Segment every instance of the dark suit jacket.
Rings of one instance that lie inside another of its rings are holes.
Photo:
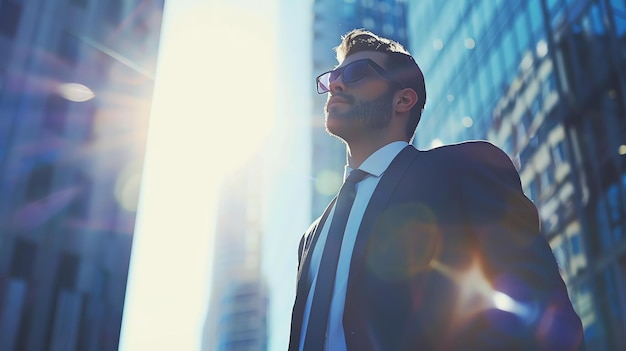
[[[347,348],[351,351],[383,350],[387,351],[404,350],[571,350],[584,349],[581,321],[573,309],[550,247],[542,236],[536,208],[523,194],[518,174],[507,155],[488,142],[468,142],[421,152],[410,146],[402,150],[383,175],[369,203],[359,229],[351,263],[343,319]],[[290,350],[298,350],[304,307],[309,287],[306,279],[312,250],[328,212],[328,208],[302,237],[299,253],[298,282],[296,299],[293,310]]]

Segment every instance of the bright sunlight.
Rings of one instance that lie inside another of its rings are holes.
[[[120,346],[120,350],[199,350],[208,299],[213,217],[218,185],[225,174],[244,162],[263,145],[274,124],[275,61],[274,5],[265,1],[218,1],[179,0],[165,2],[163,28],[142,185],[130,268]]]

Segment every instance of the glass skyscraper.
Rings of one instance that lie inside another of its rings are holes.
[[[263,237],[261,210],[262,179],[255,170],[262,168],[263,157],[258,157],[230,176],[221,187],[213,245],[210,301],[204,330],[202,351],[260,351],[267,350],[268,336],[268,290],[264,276],[261,271],[261,241]]]
[[[124,302],[128,269],[154,80],[163,6],[163,0],[89,0],[0,0],[0,350],[117,350]]]
[[[538,207],[543,229],[558,261],[575,307],[583,321],[588,350],[617,350],[626,348],[626,172],[626,127],[624,63],[626,12],[623,0],[605,1],[526,0],[516,1],[433,1],[409,1],[407,18],[409,48],[424,71],[428,94],[425,112],[417,130],[415,144],[423,149],[470,139],[488,139],[506,151],[518,167],[525,192]]]

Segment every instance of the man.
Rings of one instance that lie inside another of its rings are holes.
[[[347,151],[346,181],[338,196],[306,232],[300,243],[297,292],[293,315],[289,350],[319,351],[418,350],[577,350],[584,348],[581,322],[573,309],[550,248],[540,232],[536,208],[523,194],[518,174],[507,155],[490,143],[478,141],[446,146],[427,151],[419,151],[409,144],[419,121],[426,99],[423,75],[410,54],[399,44],[363,30],[354,30],[346,35],[336,50],[339,67],[317,77],[318,93],[329,93],[325,109],[327,131],[345,142]]]

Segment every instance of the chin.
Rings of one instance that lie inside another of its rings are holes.
[[[343,140],[346,132],[355,127],[350,122],[351,119],[341,116],[331,114],[327,114],[325,122],[326,131],[331,135],[339,138]]]
[[[348,121],[354,119],[354,115],[351,110],[342,110],[338,108],[335,108],[331,107],[330,109],[326,109],[325,112],[325,117],[327,121],[331,120],[342,121]]]
[[[345,142],[345,138],[341,132],[336,130],[332,130],[328,128],[328,125],[326,128],[326,132],[331,136],[336,138],[342,141],[343,142]]]

